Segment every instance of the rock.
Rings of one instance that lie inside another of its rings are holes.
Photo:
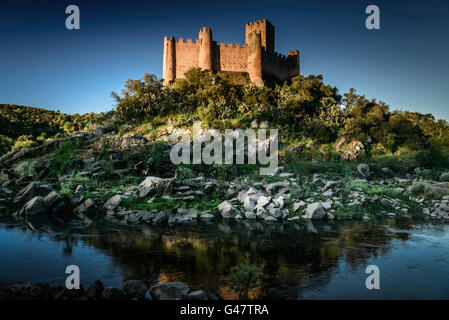
[[[108,300],[113,300],[117,301],[120,300],[124,300],[126,299],[126,295],[125,292],[116,288],[110,287],[108,287],[104,289],[101,295],[101,299]]]
[[[57,206],[59,202],[63,200],[63,198],[55,191],[51,191],[44,199],[44,206],[48,209],[52,209]]]
[[[92,199],[87,199],[85,202],[73,210],[73,214],[77,217],[82,220],[86,219],[86,217],[91,218],[96,216],[97,214],[98,208],[95,203]]]
[[[15,198],[14,201],[15,204],[21,203],[25,203],[34,198],[37,196],[46,197],[50,192],[54,191],[52,188],[46,185],[41,185],[35,182],[33,182],[29,184],[18,193]]]
[[[278,221],[279,220],[272,216],[268,216],[263,220],[267,221],[272,222]]]
[[[156,195],[162,195],[171,193],[173,189],[173,179],[169,178],[165,179],[157,177],[149,176],[139,185],[139,196],[142,198],[147,196]]]
[[[80,289],[76,289],[70,290],[65,287],[60,287],[60,288],[56,293],[54,296],[54,300],[59,301],[64,301],[77,300],[81,298],[84,294],[84,287],[80,284]]]
[[[76,194],[78,195],[74,195],[70,200],[71,205],[74,207],[76,207],[80,205],[84,200],[84,196],[82,195]]]
[[[30,283],[22,282],[17,282],[4,289],[6,296],[12,300],[23,300],[30,301],[39,300],[42,295],[42,290],[38,287]]]
[[[156,300],[184,300],[189,292],[190,290],[186,284],[182,282],[167,282],[165,283],[159,284],[152,287],[150,289],[151,296]]]
[[[276,192],[283,188],[289,187],[289,184],[291,184],[287,181],[279,181],[281,182],[276,182],[265,185],[264,187],[267,193],[272,196],[276,194]]]
[[[239,214],[238,210],[228,201],[223,201],[218,207],[218,209],[223,218],[235,218],[236,215]]]
[[[294,202],[293,205],[293,209],[295,213],[300,208],[306,205],[306,203],[305,202],[301,200],[301,201]]]
[[[262,207],[266,207],[271,201],[271,197],[261,196],[259,198],[258,197],[257,206]]]
[[[14,180],[18,178],[19,177],[17,173],[14,170],[10,169],[1,169],[0,172],[0,181],[3,182],[11,180]]]
[[[329,198],[333,196],[333,192],[332,190],[329,190],[325,191],[322,195],[327,198]]]
[[[209,213],[205,212],[203,212],[202,214],[201,212],[200,219],[207,220],[214,219],[215,217],[215,216]]]
[[[359,164],[357,167],[357,171],[359,175],[363,178],[369,177],[370,175],[370,169],[368,165],[366,164]]]
[[[44,198],[39,196],[37,196],[26,203],[22,209],[19,215],[32,216],[36,216],[41,215],[47,212],[47,210],[44,204]]]
[[[83,185],[78,185],[75,190],[74,193],[76,195],[81,195],[83,194],[85,189]]]
[[[323,188],[323,192],[327,191],[328,190],[333,189],[339,185],[341,183],[338,181],[328,181]]]
[[[116,195],[114,196],[108,200],[106,202],[103,207],[106,211],[113,211],[120,205],[122,200],[122,196],[120,195]]]
[[[394,172],[390,169],[386,167],[381,168],[381,172],[384,174],[389,175],[391,176],[394,175]]]
[[[148,290],[148,289],[144,282],[140,280],[129,280],[124,283],[123,287],[125,292],[132,297],[134,297],[140,300],[146,300],[145,296]]]
[[[390,217],[394,217],[397,215],[394,213],[389,212],[388,214],[387,212],[387,216]]]
[[[430,215],[430,209],[428,208],[423,208],[423,214],[426,215]]]
[[[245,212],[245,218],[248,219],[256,219],[256,214],[253,212],[247,212],[249,211]]]
[[[323,206],[319,202],[315,202],[307,206],[307,207],[303,216],[303,218],[308,219],[322,219],[326,216],[326,212]]]
[[[326,211],[331,209],[332,205],[332,202],[330,201],[325,202],[321,203],[321,204]]]
[[[186,300],[196,300],[194,301],[201,300],[209,300],[208,294],[206,292],[202,290],[198,290],[198,291],[191,292],[186,296]]]
[[[104,286],[100,280],[95,280],[88,289],[86,293],[86,295],[89,299],[94,300],[100,299],[103,291],[104,291]]]
[[[247,196],[246,197],[244,201],[243,205],[246,211],[250,212],[254,212],[255,208],[256,208],[256,204],[258,203],[255,197]]]

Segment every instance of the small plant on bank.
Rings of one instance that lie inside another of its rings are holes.
[[[266,276],[264,273],[264,264],[260,265],[250,263],[249,254],[250,253],[246,253],[245,262],[242,264],[236,266],[231,269],[230,282],[229,289],[236,292],[241,300],[248,300],[248,296],[250,291],[258,288],[261,286],[261,282],[265,280]]]

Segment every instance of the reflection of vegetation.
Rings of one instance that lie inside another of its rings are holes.
[[[264,273],[264,264],[260,265],[255,264],[251,264],[249,258],[249,253],[246,253],[245,263],[233,267],[231,271],[229,289],[236,292],[241,300],[247,300],[249,292],[260,287],[263,280],[265,280],[266,276]]]

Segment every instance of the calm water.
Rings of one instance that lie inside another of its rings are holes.
[[[65,267],[72,264],[79,266],[81,273],[81,281],[85,287],[98,278],[109,286],[122,287],[123,280],[142,279],[150,284],[160,281],[184,281],[193,289],[204,289],[214,292],[227,299],[231,299],[235,296],[227,290],[227,277],[232,266],[243,262],[245,253],[250,252],[252,262],[265,263],[265,271],[269,276],[265,286],[271,289],[271,297],[300,299],[449,299],[449,225],[439,222],[403,220],[388,220],[380,222],[352,222],[325,224],[286,225],[227,221],[216,223],[202,223],[185,225],[172,228],[157,228],[149,226],[117,226],[99,225],[87,227],[79,224],[62,227],[47,225],[37,226],[40,230],[32,232],[19,223],[0,220],[0,286],[16,281],[44,282],[56,285],[65,284]],[[365,267],[372,264],[380,266],[380,290],[366,290],[365,285]]]

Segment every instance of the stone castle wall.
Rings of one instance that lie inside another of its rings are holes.
[[[246,24],[245,45],[220,42],[220,44],[213,40],[211,28],[202,28],[199,33],[199,37],[193,42],[191,38],[186,41],[182,38],[177,39],[165,37],[164,42],[164,57],[163,74],[164,84],[168,85],[178,78],[183,78],[185,73],[191,68],[196,67],[214,72],[247,72],[252,82],[258,85],[263,85],[263,77],[274,77],[283,81],[287,80],[299,74],[299,51],[290,51],[287,57],[276,53],[274,49],[274,27],[265,19],[260,21]]]

